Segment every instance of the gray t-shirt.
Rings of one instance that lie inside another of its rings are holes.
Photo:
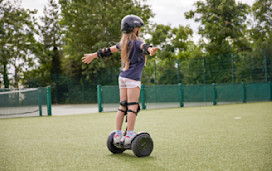
[[[144,42],[138,39],[137,39],[133,41],[133,45],[130,52],[129,56],[130,62],[129,68],[125,71],[120,70],[122,71],[121,72],[119,76],[124,77],[122,78],[127,78],[138,81],[141,81],[142,72],[145,64],[145,55],[141,53],[141,49],[140,47]],[[120,43],[116,44],[116,48],[120,50]]]

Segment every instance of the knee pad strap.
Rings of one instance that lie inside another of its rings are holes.
[[[123,112],[124,114],[125,115],[126,115],[128,110],[127,105],[127,101],[121,101],[120,104],[121,106],[125,107],[125,110],[119,109],[117,110]]]
[[[120,111],[124,113],[125,116],[127,113],[128,112],[121,109],[118,109],[118,111]]]
[[[129,108],[127,112],[131,112],[135,114],[136,114],[137,117],[138,112],[136,111],[134,111],[130,109]]]
[[[131,112],[136,114],[136,117],[139,111],[140,113],[140,106],[138,102],[131,102],[126,104],[128,105],[126,106],[134,105],[138,105],[137,111],[133,111],[130,109],[127,110],[127,112]]]

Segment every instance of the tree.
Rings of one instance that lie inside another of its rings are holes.
[[[240,3],[236,4],[235,0],[207,0],[203,1],[198,1],[194,4],[197,9],[185,13],[186,19],[194,19],[195,22],[200,22],[201,24],[199,27],[199,33],[207,42],[202,41],[202,45],[209,54],[214,55],[229,53],[238,52],[242,51],[248,48],[248,44],[245,37],[244,37],[246,29],[247,28],[245,22],[249,9],[248,5]]]
[[[253,19],[254,19],[251,23],[252,26],[249,32],[252,44],[251,43],[252,49],[252,54],[244,54],[242,61],[246,67],[240,69],[240,73],[247,73],[248,77],[248,81],[260,80],[265,81],[271,81],[272,79],[272,51],[272,0],[258,0],[253,4],[252,9]]]
[[[42,23],[39,27],[40,40],[42,47],[40,55],[37,57],[39,65],[37,69],[24,73],[24,84],[30,86],[46,86],[52,83],[54,75],[58,75],[63,72],[61,68],[62,48],[62,29],[60,25],[60,8],[58,4],[53,0],[48,0],[47,6],[45,6],[43,11],[44,15],[40,18]]]
[[[34,65],[34,57],[37,52],[38,46],[37,48],[37,43],[34,37],[34,34],[37,34],[37,30],[35,28],[36,23],[34,18],[32,15],[36,13],[37,11],[26,10],[20,7],[19,1],[14,1],[14,3],[7,1],[8,2],[0,1],[1,7],[1,37],[0,41],[1,47],[0,53],[1,59],[0,61],[3,66],[4,84],[7,89],[9,87],[8,78],[8,68],[10,71],[10,67],[14,67],[14,78],[15,82],[13,86],[18,87],[18,83],[20,79],[22,72],[32,68]]]
[[[104,63],[97,60],[88,65],[82,64],[81,59],[84,53],[93,52],[98,51],[99,48],[108,47],[118,43],[121,37],[120,32],[121,34],[120,27],[121,20],[125,15],[134,14],[142,18],[146,25],[148,25],[148,21],[152,14],[149,5],[142,5],[140,1],[130,0],[115,0],[117,1],[107,0],[92,1],[90,0],[76,1],[72,0],[68,1],[64,0],[60,0],[62,15],[63,17],[61,22],[65,30],[64,47],[65,61],[64,61],[66,68],[65,72],[69,73],[69,75],[79,79],[84,75],[89,80],[96,83],[98,77],[105,72],[106,68],[113,68],[120,67],[120,55],[115,54]]]
[[[7,68],[8,70],[8,52],[7,45],[8,43],[6,39],[4,38],[6,37],[5,32],[4,23],[6,22],[4,18],[5,14],[7,18],[7,14],[5,13],[8,13],[7,4],[2,1],[4,0],[1,0],[0,3],[0,13],[1,17],[0,24],[0,37],[1,35],[0,44],[0,51],[1,57],[0,59],[1,69],[0,71],[3,76],[3,79],[4,87],[7,88],[9,87],[9,82]]]
[[[178,78],[179,74],[183,75],[183,73],[179,73],[179,67],[177,67],[181,60],[186,59],[190,53],[188,48],[194,43],[190,39],[193,33],[192,29],[189,28],[189,26],[180,26],[176,28],[172,28],[168,25],[164,25],[158,24],[159,25],[154,25],[153,30],[151,29],[150,33],[152,37],[148,42],[157,47],[160,47],[156,54],[156,59],[153,59],[153,57],[148,57],[152,59],[150,61],[148,58],[148,63],[144,71],[143,79],[145,83],[150,79],[152,83],[165,84],[176,84],[182,78]]]
[[[53,0],[48,0],[48,9],[45,5],[44,10],[44,16],[40,18],[44,25],[40,27],[42,37],[42,41],[44,48],[43,47],[44,53],[44,54],[50,62],[49,63],[51,64],[50,69],[51,76],[54,74],[61,74],[60,50],[62,47],[62,37],[61,33],[62,29],[59,23],[60,21],[60,8],[58,4]],[[44,64],[43,61],[42,64]]]
[[[247,27],[246,23],[247,15],[249,12],[249,6],[240,2],[236,3],[235,0],[207,0],[203,1],[197,1],[194,5],[196,6],[196,10],[191,10],[185,13],[185,17],[188,19],[194,19],[194,21],[200,23],[199,29],[199,33],[202,37],[202,40],[200,41],[200,45],[206,53],[203,59],[203,67],[205,67],[205,82],[207,83],[218,82],[216,83],[225,82],[231,82],[232,78],[231,71],[232,64],[231,57],[231,53],[237,53],[250,51],[251,49],[249,41],[247,34]]]
[[[253,4],[252,8],[252,12],[254,17],[255,24],[253,23],[254,26],[252,30],[251,31],[251,36],[255,41],[264,42],[264,44],[266,44],[270,41],[272,40],[272,1],[270,0],[258,0]],[[264,47],[267,48],[267,46]]]

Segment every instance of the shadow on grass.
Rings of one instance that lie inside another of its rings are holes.
[[[133,154],[129,153],[123,153],[119,154],[111,154],[108,156],[113,157],[117,159],[123,160],[125,161],[129,159],[137,160],[141,161],[139,160],[151,161],[156,159],[157,158],[151,155],[151,156],[142,157],[138,157],[136,156],[132,153]]]
[[[121,164],[122,162],[123,168],[132,168],[136,170],[165,170],[167,169],[157,163],[159,162],[159,160],[156,156],[152,156],[152,153],[151,156],[143,157],[138,157],[134,155],[132,151],[130,152],[126,152],[119,154],[112,154],[108,155],[109,157],[109,158],[120,161]]]

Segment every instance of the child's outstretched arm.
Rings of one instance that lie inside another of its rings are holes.
[[[155,54],[158,49],[158,48],[149,47],[148,50],[150,54],[150,56],[156,55]]]
[[[109,48],[102,49],[97,52],[89,54],[84,54],[84,57],[82,57],[82,61],[83,63],[87,63],[87,64],[91,63],[94,58],[109,56],[112,54],[110,53],[115,53],[119,51],[116,46],[115,44],[114,46],[113,46]],[[109,49],[111,50],[108,50]]]
[[[151,45],[143,43],[141,46],[142,52],[146,55],[150,55],[151,56],[155,55],[155,54],[158,49],[159,48],[153,48]]]

